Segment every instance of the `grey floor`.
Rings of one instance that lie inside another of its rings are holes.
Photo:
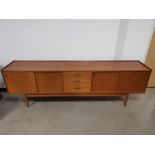
[[[148,88],[145,94],[130,95],[127,107],[123,107],[121,99],[117,97],[107,98],[76,98],[72,99],[68,98],[67,99],[61,98],[48,98],[50,99],[41,98],[37,101],[32,98],[30,102],[31,106],[29,108],[25,107],[22,96],[14,95],[9,95],[6,93],[0,93],[4,96],[0,102],[0,134],[51,134],[68,134],[83,134],[91,134],[95,135],[100,134],[155,134],[155,88]]]

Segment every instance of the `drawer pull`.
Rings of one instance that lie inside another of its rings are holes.
[[[80,83],[82,81],[77,80],[73,81],[76,83]]]
[[[80,74],[74,74],[74,76],[76,76],[80,77]]]
[[[75,89],[79,89],[78,90],[82,88],[79,87],[75,87]]]

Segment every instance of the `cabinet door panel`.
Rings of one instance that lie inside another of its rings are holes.
[[[151,72],[121,72],[120,74],[119,87],[119,91],[122,92],[137,93],[141,93],[145,92],[146,87],[149,79],[150,73]]]
[[[38,93],[58,93],[63,92],[63,84],[62,73],[58,72],[36,72],[35,74],[37,83],[38,91]]]
[[[21,93],[25,94],[36,93],[37,91],[35,79],[34,74],[33,72],[4,72],[4,75],[7,88],[10,94],[11,93]]]
[[[113,93],[117,92],[117,88],[118,84],[119,73],[117,72],[95,72],[97,73],[93,73],[92,86],[92,92],[108,93]]]

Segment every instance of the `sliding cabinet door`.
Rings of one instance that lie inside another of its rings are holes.
[[[117,91],[118,84],[119,74],[118,72],[95,72],[94,74],[93,72],[92,85],[92,92],[97,93],[116,93]]]
[[[36,83],[35,81],[35,77],[33,72],[21,72],[23,71],[17,72],[12,71],[8,72],[4,72],[3,74],[5,78],[6,86],[8,90],[9,93],[18,93],[27,94],[36,93],[37,91]]]
[[[63,84],[62,73],[58,72],[37,72],[35,73],[38,90],[38,93],[59,93],[63,92]]]
[[[133,71],[129,72],[122,72],[120,73],[119,88],[118,87],[119,92],[130,93],[141,93],[145,92],[146,87],[149,79],[150,73],[150,72],[135,71],[131,72]]]

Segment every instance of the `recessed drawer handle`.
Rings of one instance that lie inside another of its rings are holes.
[[[75,89],[82,89],[79,87],[75,87]]]
[[[80,74],[74,74],[74,76],[80,76]]]
[[[82,81],[77,80],[73,81],[76,83],[80,83]]]

